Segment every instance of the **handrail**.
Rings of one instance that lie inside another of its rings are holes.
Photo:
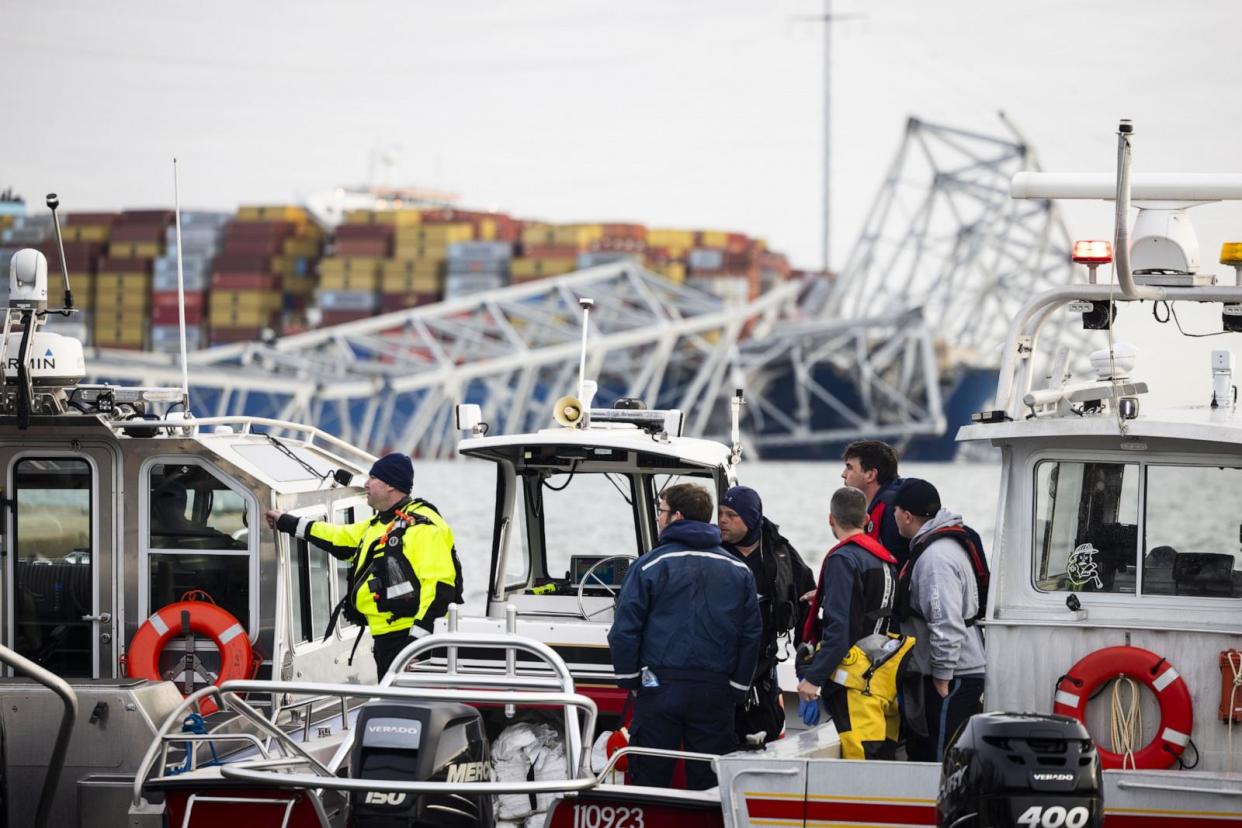
[[[450,784],[445,781],[405,781],[331,776],[327,778],[309,774],[289,774],[250,769],[235,765],[221,766],[221,775],[228,779],[261,783],[275,786],[344,791],[381,791],[411,793],[443,793]],[[585,776],[573,780],[461,782],[451,782],[452,793],[467,795],[490,795],[508,793],[536,793],[581,792],[595,787],[597,783],[595,776]]]
[[[1018,415],[1022,396],[1030,390],[1030,366],[1040,330],[1052,311],[1074,300],[1127,301],[1143,301],[1115,294],[1115,286],[1104,284],[1074,284],[1051,289],[1030,299],[1016,314],[1002,354],[1002,365],[999,373],[996,406],[1013,416]],[[1153,288],[1162,300],[1171,301],[1242,303],[1242,287],[1234,286],[1168,287]],[[1022,345],[1026,352],[1020,355],[1019,346],[1024,337],[1031,341]]]
[[[208,685],[184,698],[168,715],[157,731],[135,773],[131,794],[131,807],[137,809],[143,807],[142,787],[158,756],[164,755],[161,748],[172,727],[182,722],[186,713],[198,705],[201,700],[212,697],[220,708],[232,707],[253,723],[257,728],[293,750],[297,754],[326,776],[332,776],[331,772],[301,746],[290,739],[264,716],[233,693],[213,685]],[[357,693],[362,689],[356,685],[349,685]]]
[[[603,784],[607,782],[607,778],[613,771],[616,764],[622,757],[632,755],[644,755],[695,761],[702,761],[712,763],[715,771],[717,762],[721,757],[720,755],[700,753],[686,751],[639,747],[631,745],[626,745],[611,755],[604,767],[596,776],[596,783]]]
[[[0,661],[56,693],[62,700],[64,708],[49,762],[36,813],[35,826],[39,828],[46,826],[55,797],[69,742],[78,712],[78,704],[76,694],[68,683],[58,676],[9,648],[0,645]]]
[[[216,417],[152,420],[137,419],[120,421],[104,421],[107,426],[116,431],[126,431],[132,429],[158,428],[183,429],[194,427],[217,425],[239,425],[245,428],[240,434],[250,434],[252,426],[259,425],[305,433],[309,442],[320,439],[337,449],[341,449],[365,461],[361,465],[368,466],[376,460],[375,456],[311,425],[268,418],[248,416],[222,416]]]
[[[400,686],[428,686],[444,679],[432,679],[432,675],[455,678],[458,684],[472,685],[498,683],[467,672],[463,673],[457,670],[458,649],[464,646],[505,650],[505,677],[517,677],[516,652],[520,650],[536,656],[551,669],[560,682],[562,692],[574,694],[574,679],[564,660],[546,643],[517,635],[517,608],[512,603],[506,606],[505,633],[465,633],[458,630],[460,606],[452,603],[448,608],[446,620],[447,631],[414,639],[395,658],[381,682],[381,687],[387,687],[395,682]],[[566,707],[564,711],[565,737],[564,741],[567,766],[574,775],[582,768],[589,768],[590,761],[588,740],[583,739],[578,720]],[[447,653],[447,671],[442,674],[405,672],[405,668],[422,654],[436,649],[445,649]],[[589,717],[588,733],[594,732],[594,717]],[[512,711],[512,703],[506,703],[506,711]]]
[[[173,734],[169,733],[165,738],[163,751],[159,761],[162,768],[167,768],[168,751],[178,743],[185,742],[213,742],[242,741],[252,744],[264,758],[271,758],[265,745],[254,733],[235,733],[203,734],[191,733]],[[197,770],[197,750],[187,750],[187,757],[190,763],[187,770]]]

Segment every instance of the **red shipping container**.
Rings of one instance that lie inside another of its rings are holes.
[[[153,308],[168,307],[176,308],[178,304],[178,291],[153,291],[151,295]],[[187,310],[194,308],[200,309],[205,307],[207,294],[201,291],[185,292],[185,303]]]
[[[122,211],[120,220],[125,223],[151,223],[172,224],[175,219],[175,211],[164,209],[132,209]]]
[[[101,257],[98,262],[98,270],[99,274],[112,273],[150,273],[152,266],[151,259],[127,259],[108,257]]]
[[[380,297],[380,312],[391,312],[433,303],[440,301],[440,295],[436,293],[383,293]]]
[[[287,221],[271,221],[269,222],[232,222],[225,227],[224,236],[226,240],[237,239],[283,239],[295,233],[297,227],[294,223]]]
[[[174,304],[170,306],[156,306],[151,309],[151,323],[158,325],[178,325],[180,320],[180,314],[178,306]],[[186,306],[185,313],[185,319],[187,328],[200,324],[206,319],[206,311],[202,306],[194,307]]]
[[[393,239],[395,227],[393,225],[383,224],[355,225],[343,224],[336,228],[335,237],[338,242],[346,240],[368,240],[373,241],[377,240],[384,241]]]
[[[69,213],[64,216],[65,225],[82,226],[90,226],[111,225],[119,219],[119,214],[115,213],[105,213],[103,212],[91,213],[82,212],[84,213]]]
[[[613,224],[603,224],[603,239],[622,239],[641,242],[645,240],[647,230],[645,226],[640,224],[634,224],[615,223]]]
[[[111,227],[110,240],[114,242],[137,242],[141,243],[164,242],[166,225],[157,223],[130,223],[118,222]]]
[[[282,252],[283,242],[280,238],[256,238],[252,239],[240,238],[225,239],[221,251],[225,255],[252,256],[273,256]]]
[[[99,243],[85,242],[66,242],[64,246],[65,256],[68,269],[71,273],[93,271],[103,248]],[[47,258],[49,270],[49,287],[59,279],[62,283],[59,248],[53,239],[39,243],[36,247]],[[7,278],[7,274],[0,275]]]
[[[237,273],[213,273],[211,284],[213,289],[226,290],[281,290],[281,276],[272,274]]]
[[[253,274],[262,273],[270,273],[270,257],[263,255],[256,255],[226,252],[216,256],[213,263],[213,273],[222,273]]]
[[[260,327],[211,327],[208,337],[211,345],[241,342],[259,341],[264,328]]]
[[[555,258],[576,258],[580,251],[576,245],[534,245],[523,247],[522,257],[531,258],[546,259]]]
[[[363,310],[359,311],[347,310],[326,310],[321,312],[321,326],[328,326],[342,324],[363,319],[368,319],[375,315],[372,311]]]
[[[335,248],[335,255],[341,256],[378,257],[383,258],[390,257],[392,252],[391,239],[338,239]]]

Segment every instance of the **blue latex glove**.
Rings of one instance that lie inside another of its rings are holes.
[[[818,699],[808,701],[802,700],[799,704],[799,714],[804,723],[809,727],[817,725],[820,719],[820,704]]]

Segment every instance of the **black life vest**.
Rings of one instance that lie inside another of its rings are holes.
[[[915,565],[925,549],[935,541],[944,538],[953,539],[966,555],[973,573],[978,597],[978,612],[965,620],[967,626],[974,626],[986,613],[990,580],[990,570],[979,533],[966,525],[951,525],[923,534],[911,542],[909,559],[899,572],[896,610],[899,620],[912,617],[923,619],[923,615],[910,602],[912,576]]]

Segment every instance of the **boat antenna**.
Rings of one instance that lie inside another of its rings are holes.
[[[583,386],[586,380],[585,372],[588,339],[589,315],[594,302],[591,298],[579,298],[578,303],[583,311],[582,332],[579,371],[579,383],[578,383],[580,398],[584,396]]]
[[[57,210],[59,203],[58,194],[51,193],[46,196],[46,203],[52,214],[55,233],[65,287],[63,303],[64,309],[68,310],[74,307],[67,266],[67,262]]]
[[[183,261],[180,200],[179,191],[178,163],[176,157],[173,157],[175,223],[179,322],[180,326],[180,349],[183,384],[183,399],[185,416],[189,418],[190,404],[188,385],[188,366]]]
[[[731,445],[730,464],[735,466],[739,464],[742,453],[742,446],[740,430],[740,418],[741,408],[745,403],[743,388],[735,388],[734,395],[730,402],[731,416]]]

